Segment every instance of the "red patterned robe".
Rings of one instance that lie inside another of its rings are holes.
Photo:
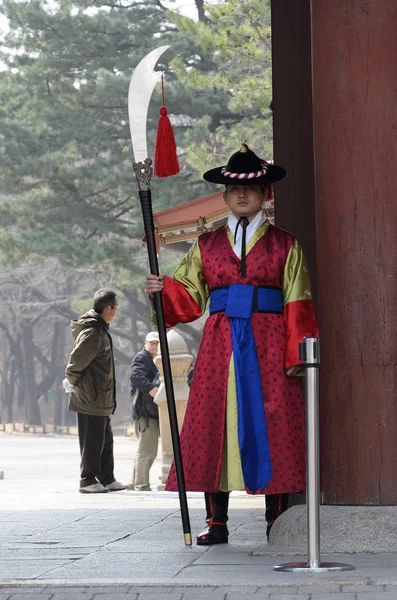
[[[300,364],[297,345],[305,336],[318,336],[306,265],[300,246],[292,235],[266,222],[260,226],[247,247],[247,276],[243,279],[240,273],[240,260],[233,251],[231,233],[227,226],[201,235],[186,257],[172,279],[165,276],[163,298],[167,327],[194,320],[203,314],[211,290],[236,283],[275,287],[282,290],[284,301],[283,314],[253,312],[251,324],[257,349],[272,465],[272,478],[264,490],[245,490],[249,493],[273,494],[304,491],[305,487],[305,409],[300,377],[286,377],[285,369]],[[220,490],[220,484],[226,431],[226,415],[229,374],[232,351],[230,320],[223,311],[210,315],[206,321],[198,354],[188,404],[180,438],[187,490],[213,492]],[[166,489],[172,491],[177,489],[174,465],[170,472]]]

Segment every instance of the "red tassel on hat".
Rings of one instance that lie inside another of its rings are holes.
[[[163,74],[162,76],[162,106],[160,109],[160,117],[158,123],[154,162],[154,173],[157,177],[162,178],[175,175],[180,171],[175,139],[174,132],[169,118],[167,109],[164,105],[164,87]]]

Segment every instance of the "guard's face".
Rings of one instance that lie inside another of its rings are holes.
[[[237,219],[243,216],[250,218],[255,216],[262,208],[263,203],[265,199],[265,194],[261,186],[227,186],[223,196],[225,201],[234,215]]]

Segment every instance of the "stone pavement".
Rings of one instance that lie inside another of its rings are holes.
[[[281,573],[273,571],[273,565],[290,561],[303,560],[307,557],[273,555],[270,544],[268,554],[255,555],[263,547],[265,527],[263,497],[251,497],[238,493],[232,493],[229,527],[230,531],[230,544],[212,547],[184,546],[179,513],[179,503],[176,494],[123,492],[93,496],[78,494],[78,439],[69,437],[16,435],[0,434],[0,466],[5,478],[0,481],[0,600],[84,600],[96,599],[123,600],[247,600],[251,599],[264,600],[397,600],[397,554],[323,555],[324,561],[349,563],[356,566],[356,570],[336,573]],[[118,437],[115,442],[116,476],[120,481],[128,481],[136,445],[134,440]],[[205,523],[202,494],[188,494],[192,534],[197,534]],[[157,486],[161,465],[158,459],[152,471],[151,486]]]

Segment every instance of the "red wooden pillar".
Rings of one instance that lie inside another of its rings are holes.
[[[313,98],[319,311],[322,351],[321,381],[322,417],[322,477],[325,502],[339,504],[397,504],[397,104],[397,2],[393,0],[314,0],[312,4],[313,69]]]
[[[315,225],[314,174],[312,108],[310,2],[306,0],[271,0],[272,26],[273,104],[273,121],[274,161],[287,170],[287,177],[275,186],[275,221],[278,226],[287,230],[295,235],[303,246],[308,263],[314,293],[316,297],[316,248]]]

